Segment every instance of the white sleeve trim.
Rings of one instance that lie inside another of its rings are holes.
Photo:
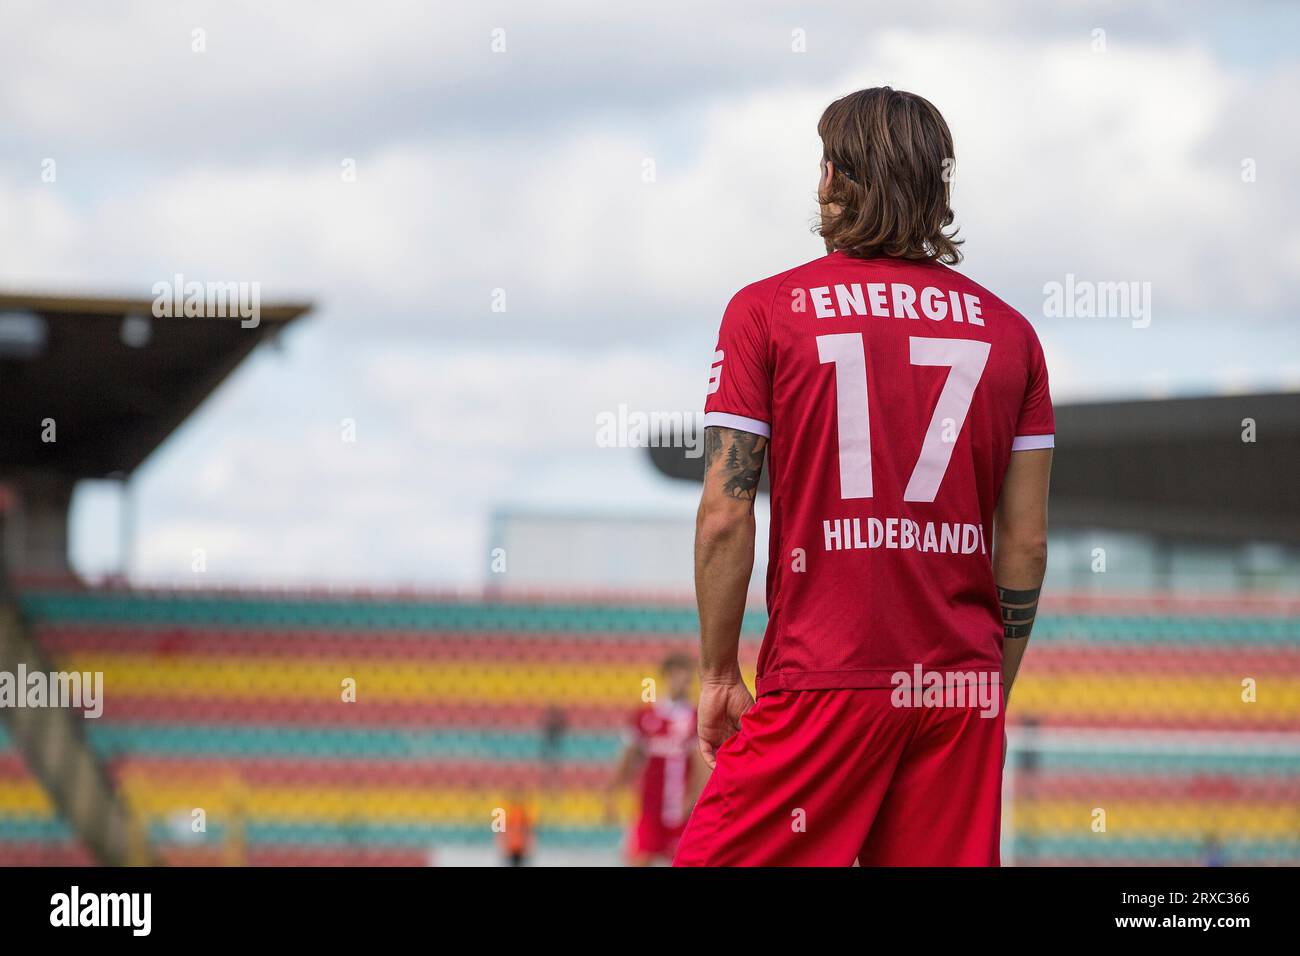
[[[1013,439],[1012,451],[1043,449],[1049,449],[1054,447],[1054,434],[1036,435],[1018,436]]]
[[[769,438],[771,434],[770,424],[761,421],[723,412],[707,412],[704,416],[703,427],[724,427],[739,430]]]

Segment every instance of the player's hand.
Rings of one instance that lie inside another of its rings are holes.
[[[698,714],[698,731],[700,750],[709,768],[713,770],[716,760],[716,751],[726,740],[739,731],[741,716],[754,704],[754,700],[738,673],[733,677],[718,679],[702,678]]]

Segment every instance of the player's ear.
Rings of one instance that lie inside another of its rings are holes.
[[[819,199],[823,204],[827,201],[826,197],[828,196],[830,184],[833,178],[834,172],[833,164],[829,159],[823,158],[821,165],[821,178],[819,183],[818,194]]]

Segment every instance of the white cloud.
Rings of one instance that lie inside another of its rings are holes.
[[[1214,311],[1228,301],[1240,315],[1270,314],[1289,306],[1300,291],[1296,196],[1273,171],[1296,166],[1300,137],[1268,125],[1263,182],[1243,184],[1235,154],[1257,146],[1238,127],[1254,92],[1247,80],[1196,48],[1125,47],[1093,54],[1084,38],[1024,49],[1016,40],[895,32],[872,35],[859,56],[872,67],[817,85],[716,96],[654,128],[587,130],[557,141],[504,139],[508,148],[491,149],[480,137],[414,145],[377,145],[357,152],[357,182],[342,182],[339,157],[245,168],[206,163],[83,205],[69,173],[54,187],[34,182],[0,192],[12,229],[2,243],[1,274],[59,281],[148,281],[174,271],[260,279],[272,288],[314,291],[338,308],[332,319],[405,326],[465,340],[489,340],[504,325],[517,340],[581,339],[634,342],[711,321],[736,286],[820,254],[820,242],[810,234],[817,159],[816,119],[826,102],[842,91],[886,79],[931,96],[950,117],[959,159],[955,202],[975,277],[1026,310],[1040,306],[1042,282],[1071,273],[1096,280],[1149,280],[1165,313]],[[511,312],[494,318],[488,303],[495,288],[505,288]],[[1243,142],[1224,159],[1219,131],[1232,127]],[[645,158],[656,161],[656,182],[641,181]],[[686,148],[670,141],[685,129],[698,134]]]
[[[139,571],[150,576],[185,576],[191,547],[208,546],[211,567],[247,580],[306,578],[475,581],[483,569],[487,514],[508,503],[686,509],[689,489],[664,486],[638,453],[594,447],[595,414],[616,408],[693,409],[722,304],[741,285],[821,254],[810,231],[818,152],[815,121],[830,98],[858,87],[886,81],[930,96],[951,120],[959,153],[955,206],[968,243],[968,273],[1038,321],[1059,397],[1218,384],[1230,366],[1229,385],[1294,378],[1293,304],[1300,294],[1299,137],[1267,104],[1287,101],[1298,75],[1294,59],[1264,66],[1225,58],[1208,30],[1162,38],[1107,6],[1108,53],[1092,53],[1084,13],[1045,29],[1030,3],[987,21],[958,5],[951,20],[906,13],[889,28],[810,11],[810,53],[789,53],[789,14],[762,4],[739,21],[692,6],[626,20],[507,8],[512,59],[494,62],[486,52],[489,13],[418,13],[408,22],[390,5],[362,18],[333,6],[252,10],[217,4],[184,9],[142,6],[56,25],[35,5],[5,10],[0,90],[20,149],[0,166],[0,279],[7,285],[71,284],[141,291],[169,275],[262,281],[266,298],[307,293],[322,303],[317,315],[290,335],[285,356],[254,359],[141,474]],[[1043,283],[1071,272],[1084,279],[1151,281],[1156,317],[1149,335],[1120,322],[1067,325],[1039,319]],[[209,28],[209,59],[196,63],[188,48],[191,25]],[[39,182],[40,157],[58,158],[57,183]],[[338,440],[341,418],[357,419],[357,445]],[[1241,182],[1241,158],[1257,160],[1258,182]],[[343,158],[357,159],[357,182],[341,180]],[[508,311],[490,311],[494,288],[506,289]],[[655,160],[656,181],[642,181],[644,159]]]

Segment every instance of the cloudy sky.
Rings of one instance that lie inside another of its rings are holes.
[[[947,115],[957,146],[954,206],[966,245],[965,270],[1034,320],[1047,353],[1057,401],[1300,387],[1300,237],[1297,8],[1283,4],[1079,3],[1060,11],[1039,3],[898,5],[861,3],[317,3],[6,3],[0,15],[0,286],[140,294],[179,271],[189,279],[259,281],[264,299],[309,297],[317,306],[275,349],[257,354],[137,474],[136,578],[183,581],[200,546],[214,581],[478,584],[485,570],[489,516],[499,508],[689,515],[695,494],[654,475],[640,450],[597,446],[596,419],[603,411],[699,409],[718,318],[735,289],[822,253],[812,233],[820,110],[844,91],[886,83],[925,94]],[[1072,276],[1081,281],[1150,283],[1150,320],[1046,316],[1044,286]],[[74,507],[74,560],[92,574],[118,562],[115,490],[87,484]],[[342,420],[356,421],[356,442],[341,440]]]

